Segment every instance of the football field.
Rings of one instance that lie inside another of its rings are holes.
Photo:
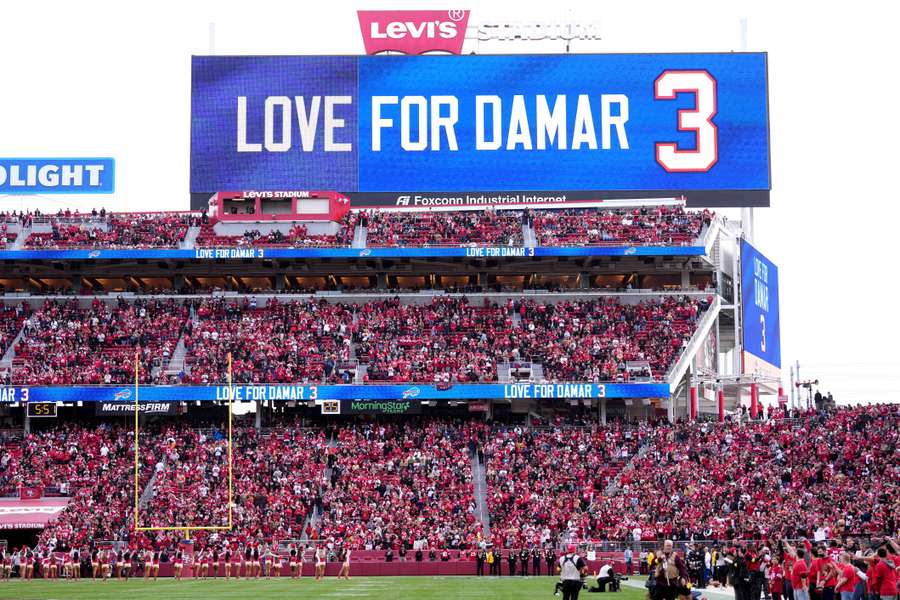
[[[311,578],[268,580],[189,580],[175,581],[171,579],[146,582],[135,578],[125,583],[113,580],[104,582],[84,580],[78,582],[33,580],[29,582],[16,580],[0,582],[0,599],[78,600],[82,599],[137,600],[207,600],[289,598],[316,599],[429,600],[460,599],[518,600],[553,599],[555,577],[359,577],[348,581],[329,579],[317,582]],[[645,590],[623,587],[622,591],[613,594],[595,595],[582,590],[582,597],[607,598],[611,596],[618,600],[643,600]]]

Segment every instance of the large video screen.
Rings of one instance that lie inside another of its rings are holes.
[[[252,189],[325,189],[347,192],[552,190],[646,191],[671,190],[770,190],[766,55],[757,53],[498,56],[252,56],[194,57],[192,79],[191,191],[195,193]]]
[[[745,240],[741,240],[741,275],[743,340],[744,352],[753,356],[777,369],[781,366],[778,268],[772,262]],[[767,369],[751,368],[745,356],[745,372],[761,372]]]

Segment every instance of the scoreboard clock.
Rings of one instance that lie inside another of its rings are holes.
[[[326,400],[321,402],[321,414],[326,415],[337,415],[341,414],[341,406],[339,400]]]
[[[42,418],[46,417],[53,418],[57,417],[57,404],[54,402],[31,402],[27,404],[27,417],[34,417]]]

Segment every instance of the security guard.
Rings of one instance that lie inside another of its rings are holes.
[[[486,561],[487,555],[483,548],[479,548],[476,554],[476,572],[477,576],[484,576],[484,566]]]

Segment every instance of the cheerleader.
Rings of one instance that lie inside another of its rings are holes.
[[[244,577],[248,579],[252,576],[252,550],[249,544],[244,548],[244,558],[243,562],[244,566]]]
[[[223,554],[223,560],[224,571],[225,581],[229,580],[231,572],[231,564],[232,554],[230,548],[226,544]]]
[[[56,578],[57,574],[57,568],[52,555],[49,549],[46,549],[41,557],[40,565],[41,567],[41,576],[45,579]]]
[[[182,550],[180,548],[175,551],[173,566],[173,573],[174,579],[179,580],[181,579],[182,571],[184,564],[184,558]]]
[[[72,566],[72,555],[70,551],[58,559],[53,559],[51,564],[52,570],[56,571],[57,578],[61,574],[62,578],[74,578]]]
[[[326,566],[326,550],[319,544],[315,551],[315,581],[323,580]]]
[[[145,548],[143,553],[144,563],[144,568],[143,577],[145,581],[149,580],[151,574],[153,563],[153,553],[150,548]]]
[[[273,573],[274,577],[279,578],[281,574],[282,564],[282,558],[278,550],[277,542],[273,542],[269,554],[271,565],[270,569]]]
[[[252,550],[251,561],[251,570],[255,577],[259,580],[262,568],[259,549],[259,545],[255,545]]]
[[[210,557],[211,564],[210,565],[210,569],[211,577],[214,578],[217,576],[219,567],[219,552],[218,547],[213,547]]]
[[[234,550],[231,557],[231,565],[232,569],[235,579],[239,580],[240,578],[241,558],[241,554],[239,546],[235,546]]]
[[[101,578],[105,581],[111,578],[116,560],[116,552],[110,549],[101,553]]]
[[[72,548],[67,556],[70,564],[69,569],[69,577],[74,580],[80,580],[81,570],[81,552],[79,548]]]
[[[338,578],[340,580],[343,575],[344,580],[349,580],[350,564],[350,560],[351,550],[348,548],[342,548],[341,552],[342,558],[342,563]]]
[[[207,549],[201,549],[195,558],[195,563],[197,566],[198,572],[196,576],[201,579],[205,579],[208,574]]]
[[[7,580],[9,576],[6,569],[8,555],[5,548],[0,547],[0,579]]]
[[[21,564],[23,565],[24,580],[30,580],[32,579],[35,566],[36,558],[32,551],[28,546],[24,546],[24,550],[22,554]]]
[[[95,547],[91,553],[91,558],[92,578],[96,580],[102,572],[101,567],[100,555],[100,551]]]
[[[291,577],[295,579],[301,576],[302,563],[300,563],[296,543],[291,543],[289,553],[289,566]]]
[[[152,576],[154,581],[157,580],[160,567],[161,559],[161,552],[158,548],[153,551],[152,557],[153,561],[152,566]]]
[[[122,558],[122,564],[120,570],[121,578],[127,581],[130,575],[132,567],[132,561],[137,559],[135,553],[130,550],[126,548]]]

